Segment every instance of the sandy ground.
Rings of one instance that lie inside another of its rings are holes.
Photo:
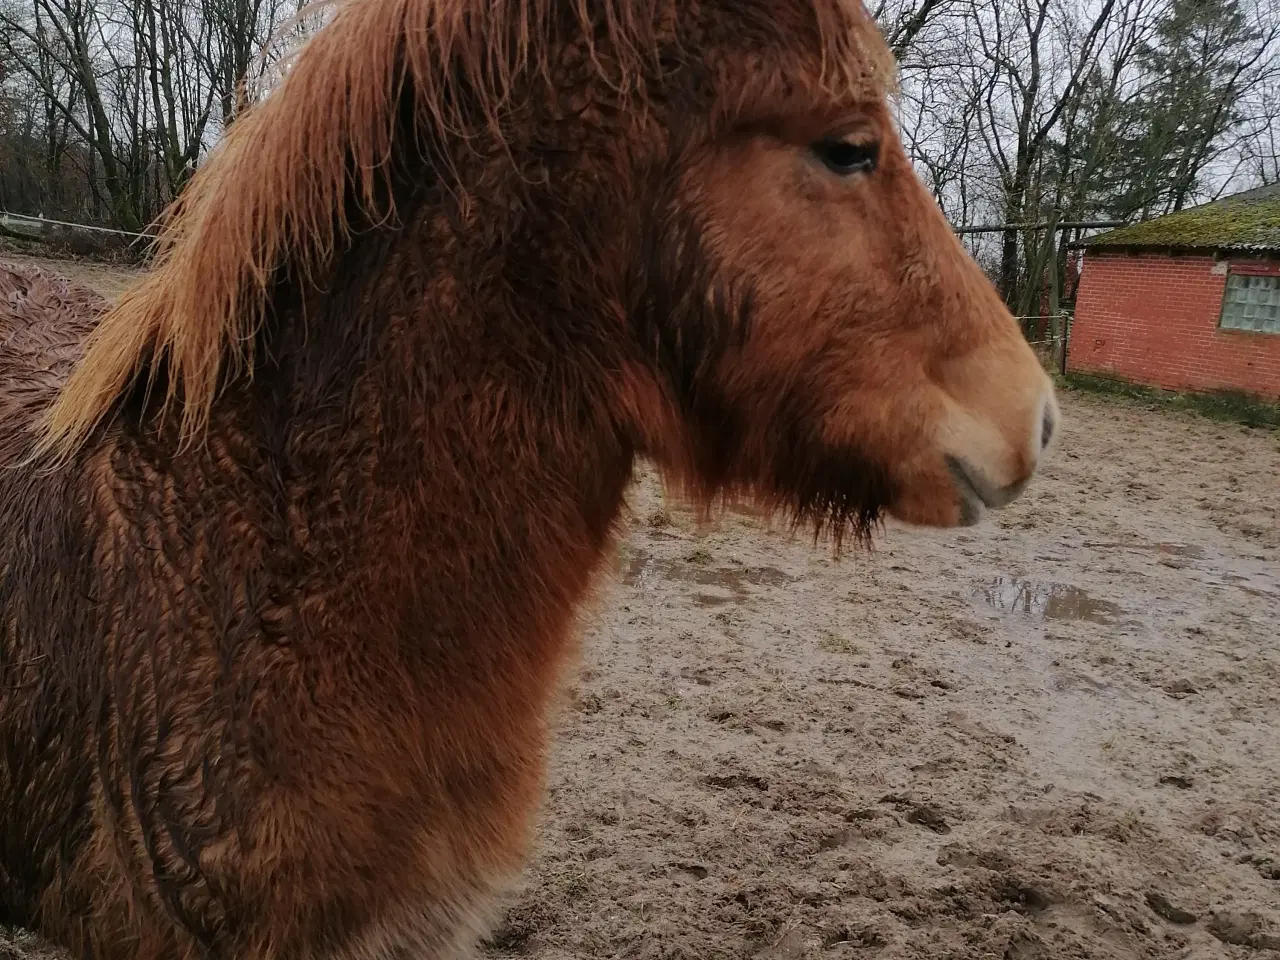
[[[24,245],[24,250],[16,250],[13,241],[4,241],[0,246],[0,260],[13,263],[28,264],[56,272],[96,290],[105,297],[113,299],[141,274],[140,268],[96,262],[83,259],[51,259],[30,255],[27,251],[30,245]]]
[[[663,496],[655,475],[641,473],[632,500],[630,531],[584,623],[582,661],[567,685],[535,855],[504,923],[486,949],[489,958],[1002,958],[1280,958],[1280,436],[1077,394],[1067,394],[1061,444],[1042,478],[1019,503],[968,532],[925,532],[890,524],[871,553],[832,554],[749,513],[729,513],[707,530]]]
[[[642,475],[634,497],[635,522],[585,632],[583,657],[561,720],[539,846],[522,895],[490,950],[495,957],[774,958],[1208,958],[1280,954],[1280,436],[1070,393],[1061,445],[1041,480],[1019,503],[967,533],[924,532],[891,524],[872,551],[833,561],[828,550],[768,529],[760,517],[729,514],[708,532],[664,499],[655,476]]]

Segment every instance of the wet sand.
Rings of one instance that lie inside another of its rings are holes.
[[[488,952],[492,957],[763,958],[1234,958],[1280,956],[1280,436],[1070,393],[1062,442],[1040,482],[1019,503],[968,532],[931,532],[890,525],[873,550],[832,561],[829,549],[772,529],[758,516],[730,514],[705,531],[645,473],[635,489],[631,525],[610,579],[585,621],[582,663],[568,686],[535,857],[520,896]]]
[[[110,300],[116,299],[124,289],[138,278],[142,272],[140,267],[103,263],[85,259],[50,259],[13,251],[11,243],[0,244],[0,261],[34,266],[60,274],[74,281],[84,284]]]

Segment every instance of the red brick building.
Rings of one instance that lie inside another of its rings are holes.
[[[1118,377],[1163,388],[1195,391],[1238,390],[1270,398],[1280,398],[1280,189],[1279,185],[1238,194],[1215,202],[1095,236],[1080,243],[1085,252],[1068,352],[1068,371]]]

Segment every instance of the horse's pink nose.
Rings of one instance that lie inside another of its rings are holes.
[[[1033,413],[1019,417],[1015,411],[1001,411],[999,426],[968,411],[962,417],[966,426],[955,431],[945,457],[960,505],[960,523],[967,525],[976,523],[986,509],[1001,509],[1015,500],[1026,488],[1030,479],[1050,448],[1060,420],[1060,414],[1051,384],[1045,376],[1038,400],[1029,405]],[[1020,418],[1025,425],[1020,430],[1017,425]]]

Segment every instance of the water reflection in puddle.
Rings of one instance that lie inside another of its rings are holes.
[[[997,577],[975,590],[975,596],[993,608],[1010,613],[1019,613],[1038,616],[1043,618],[1109,624],[1120,611],[1119,605],[1094,598],[1082,589],[1069,584],[1053,583],[1040,583],[1012,577]]]
[[[622,579],[627,584],[647,590],[656,579],[666,579],[695,585],[706,589],[695,593],[693,600],[696,605],[710,607],[745,600],[750,596],[748,585],[781,586],[792,582],[792,578],[774,567],[728,567],[705,565],[699,562],[656,558],[645,551],[630,551],[624,563]]]

